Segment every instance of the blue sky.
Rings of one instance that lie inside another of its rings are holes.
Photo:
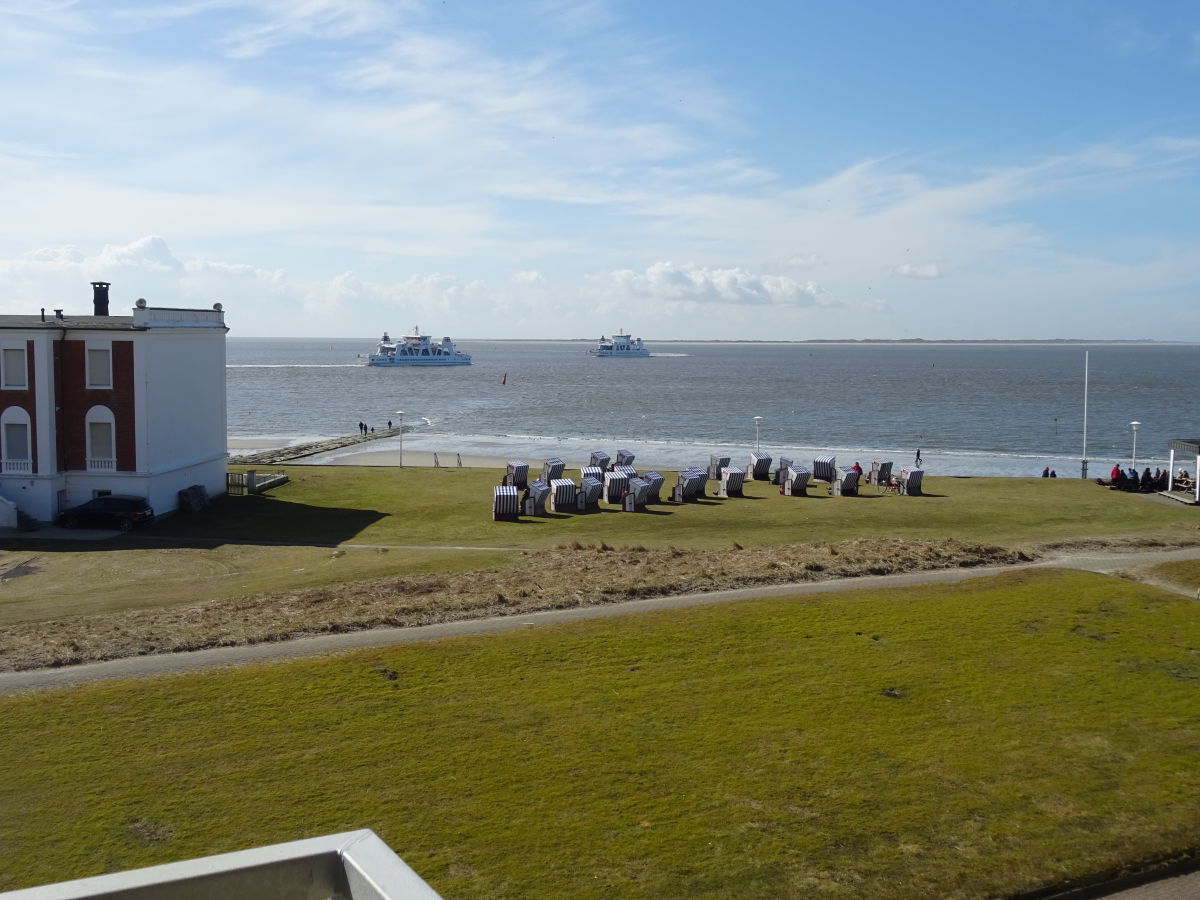
[[[621,327],[650,339],[1123,338],[1200,341],[1200,2],[1046,1],[788,3],[351,0],[0,0],[0,312],[89,311],[89,280],[111,280],[116,312],[141,297],[160,305],[223,305],[236,335],[365,336],[411,327],[462,337],[594,337]]]

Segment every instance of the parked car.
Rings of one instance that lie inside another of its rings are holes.
[[[87,527],[108,528],[117,528],[123,531],[127,531],[134,527],[144,525],[154,520],[155,515],[146,498],[126,495],[108,495],[98,497],[63,512],[60,517],[60,524],[67,528]]]

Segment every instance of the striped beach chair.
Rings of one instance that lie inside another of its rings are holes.
[[[545,515],[546,502],[550,494],[550,486],[539,478],[529,483],[525,495],[525,514],[532,516],[541,516]]]
[[[857,496],[858,492],[859,472],[852,467],[837,467],[834,473],[834,479],[830,484],[830,494],[837,496]]]
[[[770,476],[770,470],[772,459],[770,455],[759,452],[754,452],[750,454],[750,463],[745,471],[745,475],[748,480],[769,480]]]
[[[899,493],[906,495],[916,496],[920,496],[922,492],[923,469],[906,469],[901,471],[901,475],[899,481]]]
[[[604,469],[597,466],[587,466],[582,468],[581,469],[581,478],[591,477],[603,483]]]
[[[806,467],[793,465],[786,470],[781,487],[781,493],[785,496],[807,496],[806,489],[811,477],[810,471]]]
[[[604,480],[604,501],[611,504],[621,504],[624,494],[629,488],[630,479],[628,475],[610,471],[605,473]]]
[[[584,476],[581,480],[577,497],[577,510],[581,512],[596,509],[604,489],[603,481],[591,476]]]
[[[516,521],[519,517],[519,499],[518,490],[515,486],[505,485],[494,486],[493,511],[493,521]]]
[[[812,480],[819,480],[832,483],[835,477],[836,461],[835,455],[819,455],[814,458],[812,470]]]
[[[589,467],[597,467],[606,472],[610,463],[610,458],[608,454],[602,451],[593,451],[590,458]]]
[[[714,481],[720,479],[722,469],[729,466],[730,462],[730,457],[721,455],[711,455],[709,465],[707,471],[708,478]]]
[[[635,454],[631,451],[623,449],[619,449],[616,454],[616,458],[614,462],[614,468],[617,466],[627,466],[632,467],[634,462]]]
[[[792,467],[793,459],[782,457],[778,461],[778,465],[771,479],[771,484],[780,485],[783,483],[788,468]]]
[[[557,479],[561,479],[565,468],[565,462],[559,458],[551,457],[544,460],[542,470],[541,479],[547,483],[551,483]]]
[[[557,478],[550,481],[550,492],[549,509],[554,512],[573,512],[577,510],[577,496],[578,492],[576,484],[571,479]]]
[[[648,470],[641,477],[649,484],[649,490],[647,496],[647,503],[656,503],[660,502],[660,494],[662,486],[665,481],[664,477],[656,471]]]
[[[703,494],[705,486],[708,480],[707,471],[695,467],[682,470],[678,473],[678,481],[673,492],[673,498],[680,502],[693,501]]]
[[[870,473],[867,481],[882,490],[891,483],[893,463],[892,461],[874,461],[872,465]]]
[[[728,468],[722,469],[719,488],[717,493],[718,497],[743,497],[743,487],[746,474],[742,469]]]
[[[517,460],[512,460],[507,462],[507,468],[505,478],[503,484],[522,489],[526,488],[528,483],[528,463]]]
[[[629,479],[628,484],[628,489],[624,496],[623,503],[623,510],[627,512],[644,511],[651,486],[646,480],[636,476]]]
[[[630,478],[637,477],[638,473],[634,466],[626,464],[614,464],[611,468],[612,472],[625,475]]]

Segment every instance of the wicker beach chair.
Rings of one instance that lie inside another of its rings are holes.
[[[628,489],[623,498],[623,511],[632,512],[644,511],[647,501],[651,485],[645,480],[636,476],[629,479],[628,484]]]
[[[529,467],[527,462],[516,460],[512,460],[507,462],[507,469],[503,484],[521,489],[526,488],[528,483],[528,473]]]
[[[785,496],[807,496],[806,489],[811,477],[810,471],[805,467],[793,465],[788,467],[781,486],[781,493]]]
[[[549,503],[550,510],[554,512],[573,512],[577,510],[577,496],[578,492],[576,484],[571,479],[557,478],[549,482],[551,491]]]
[[[759,452],[752,452],[750,455],[750,460],[745,472],[746,480],[769,480],[770,476],[770,470],[772,459],[770,455]]]
[[[618,449],[613,465],[616,466],[632,466],[636,455],[631,451],[623,449]]]
[[[729,456],[715,454],[710,456],[710,462],[707,471],[707,475],[710,480],[719,480],[721,476],[721,470],[729,466],[730,460]]]
[[[589,467],[597,467],[604,471],[608,470],[610,462],[610,458],[608,454],[602,451],[592,451],[590,458]]]
[[[904,495],[917,496],[922,495],[922,491],[923,469],[912,469],[910,470],[902,470],[899,482],[899,493]]]
[[[515,486],[505,485],[494,486],[493,509],[493,521],[516,521],[519,517],[519,497],[518,490]]]
[[[550,486],[539,478],[529,483],[526,490],[524,500],[525,514],[532,516],[544,516],[546,511],[546,502],[550,495]]]
[[[793,460],[785,457],[779,458],[777,467],[771,478],[771,484],[780,485],[783,483],[787,471],[793,464]]]
[[[556,479],[561,479],[565,468],[564,461],[556,457],[551,457],[544,460],[542,470],[541,479],[547,483],[551,483]]]
[[[891,483],[893,463],[892,461],[887,461],[883,462],[875,461],[872,465],[868,481],[876,486],[882,491]]]
[[[586,466],[581,468],[581,478],[591,477],[603,483],[604,470],[601,467],[595,466]]]
[[[646,503],[656,503],[660,502],[660,492],[666,478],[656,471],[648,470],[640,476],[648,483],[649,487]]]
[[[638,473],[634,466],[626,464],[614,464],[609,470],[612,472],[625,475],[630,478],[637,477]]]
[[[708,478],[706,470],[697,468],[688,468],[678,472],[678,481],[673,491],[673,498],[678,502],[694,501],[703,494]]]
[[[746,472],[740,469],[727,467],[722,470],[717,496],[726,498],[731,497],[744,497],[743,488]]]
[[[852,467],[840,467],[835,470],[834,479],[830,484],[830,494],[837,496],[858,496],[859,472]]]
[[[621,504],[625,493],[629,488],[630,477],[624,474],[610,471],[604,474],[604,501],[611,504]]]
[[[591,476],[584,476],[581,480],[577,497],[577,511],[583,512],[597,509],[599,501],[603,493],[604,487],[603,481]]]
[[[836,463],[836,456],[831,454],[829,455],[819,455],[814,458],[812,470],[812,480],[819,480],[828,482],[832,482],[835,477]]]

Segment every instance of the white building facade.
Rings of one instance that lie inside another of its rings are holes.
[[[219,303],[209,310],[151,307],[140,299],[131,316],[108,316],[108,283],[94,282],[94,315],[69,317],[59,310],[34,316],[0,316],[0,526],[16,524],[16,509],[39,522],[55,522],[60,511],[106,493],[145,496],[158,515],[177,509],[179,490],[200,483],[211,494],[224,493],[227,458],[225,358],[226,325]]]

